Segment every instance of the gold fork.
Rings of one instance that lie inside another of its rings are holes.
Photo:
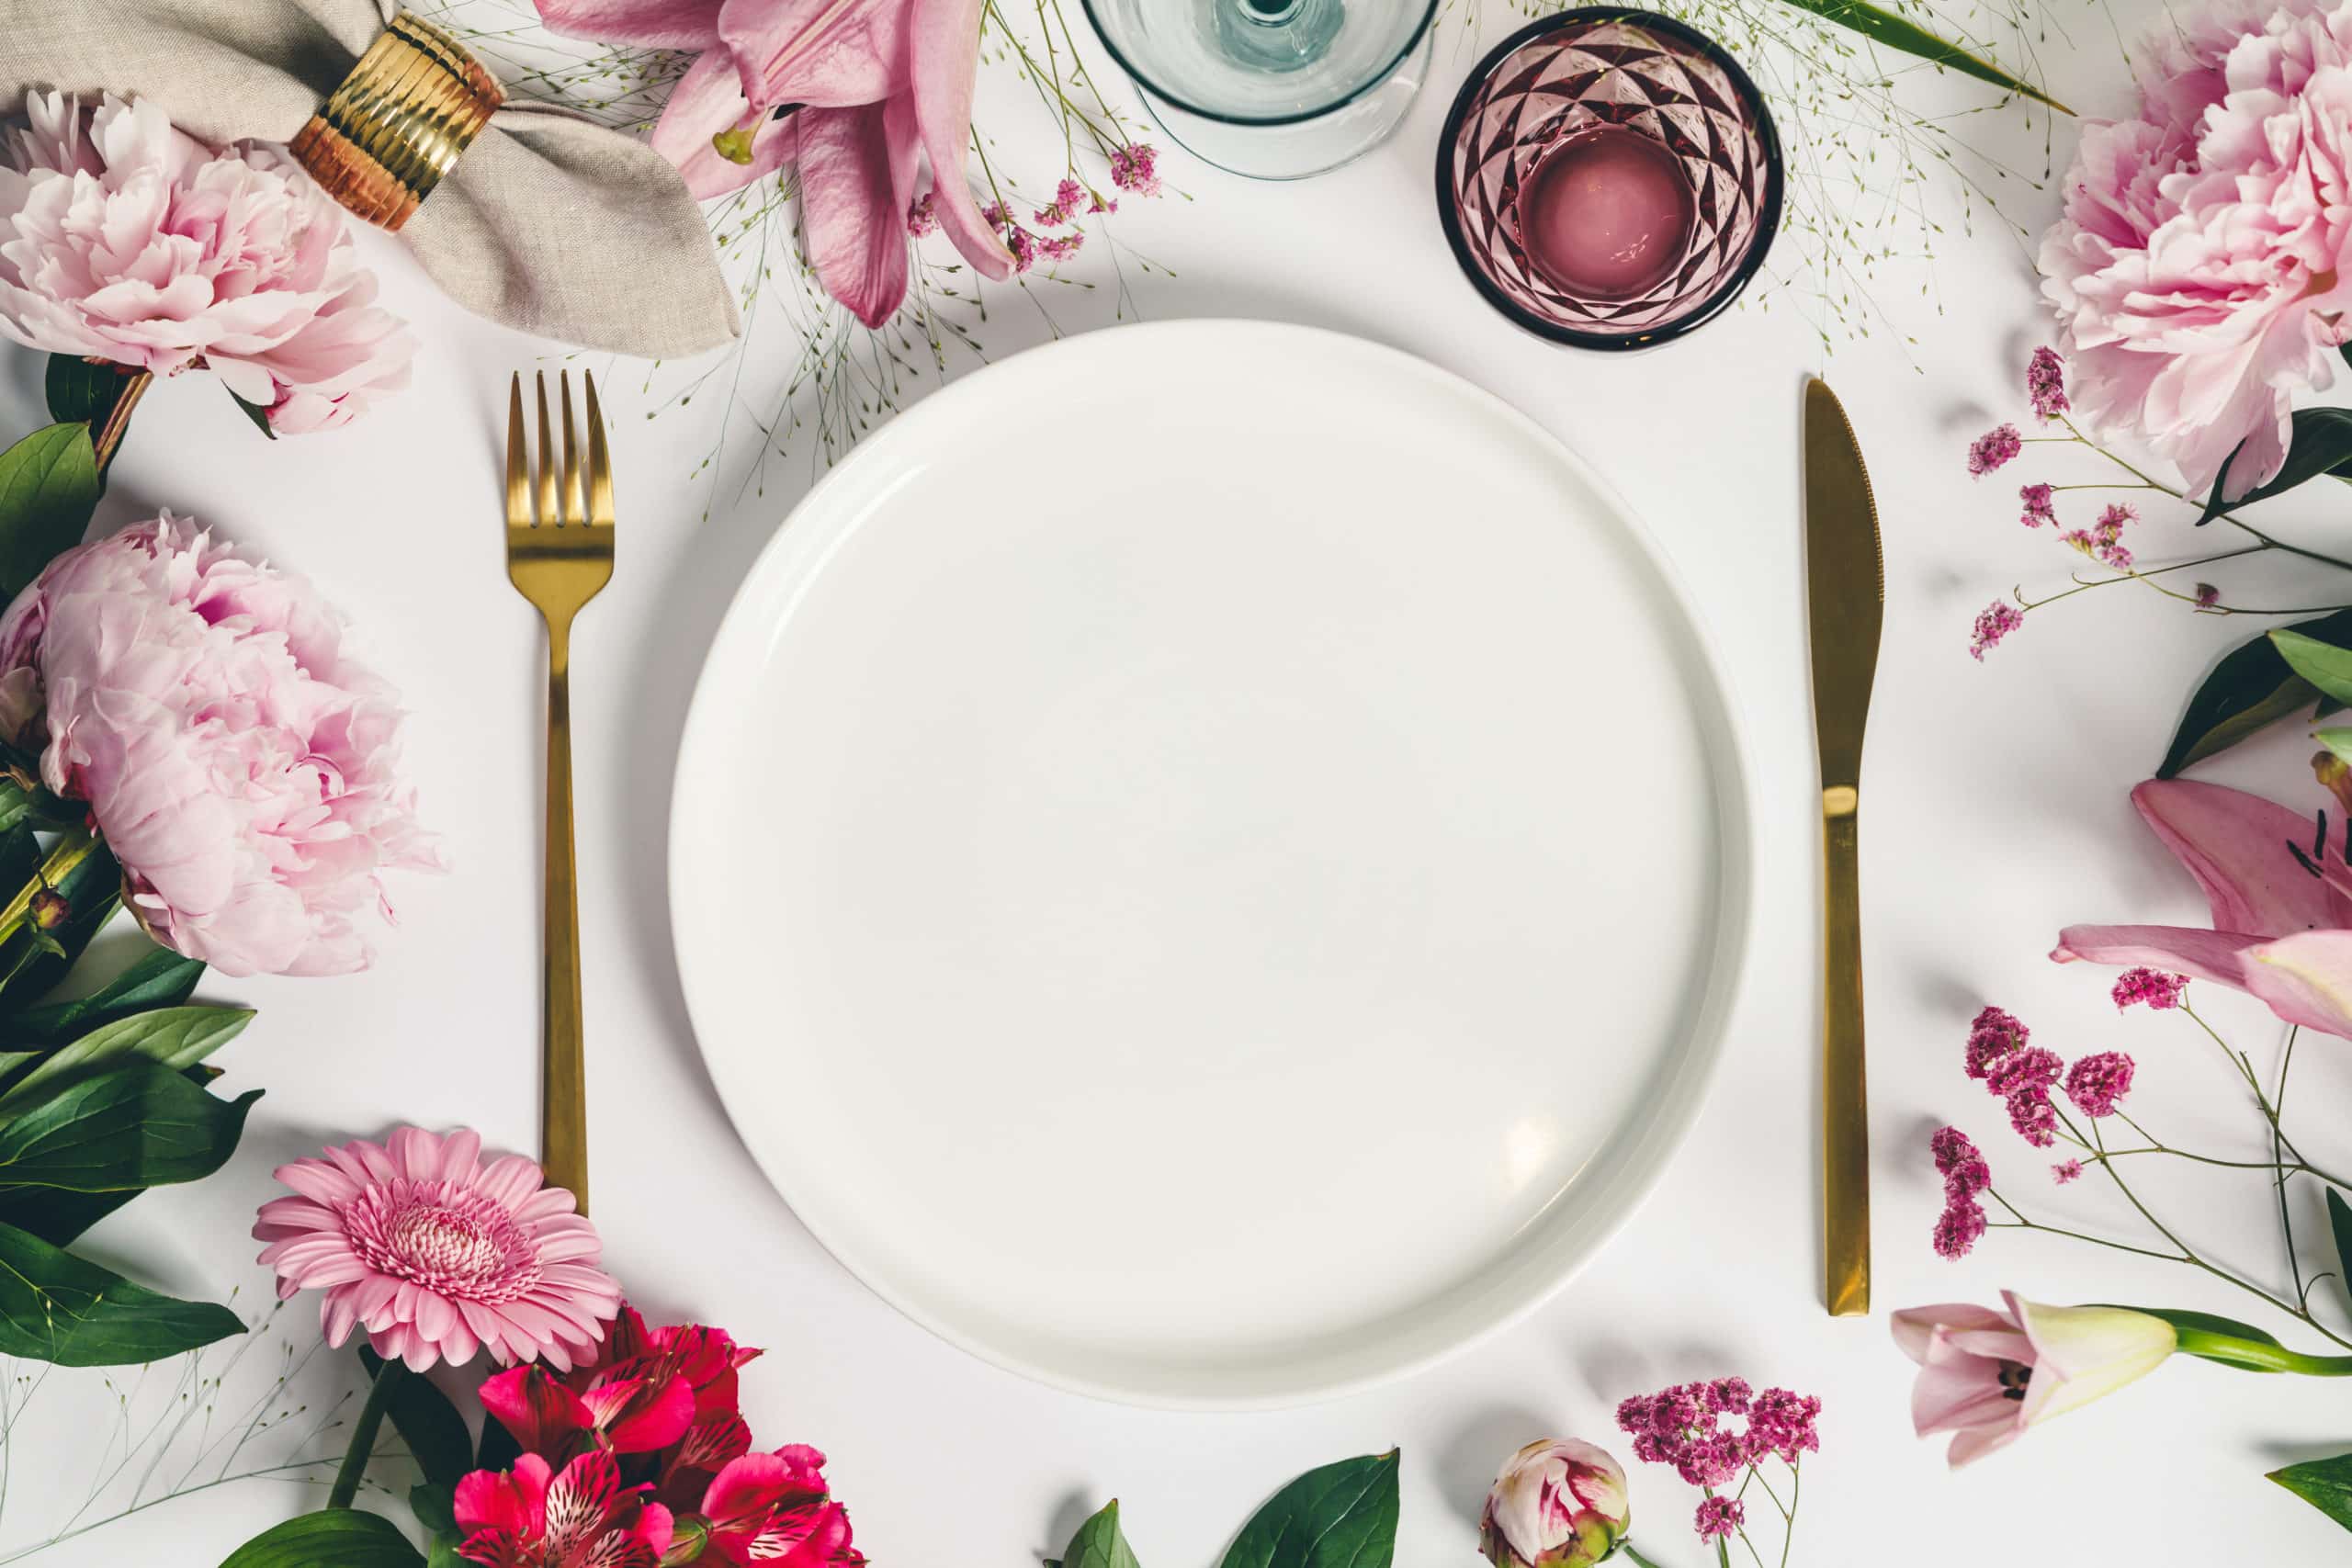
[[[569,636],[573,616],[611,580],[616,521],[605,431],[593,378],[584,372],[586,431],[585,495],[567,371],[559,378],[563,440],[560,491],[544,373],[537,373],[536,520],[519,371],[511,384],[506,475],[506,539],[509,576],[519,592],[541,613],[548,634],[548,671],[545,881],[542,1153],[548,1183],[571,1190],[583,1215],[587,1211],[587,1152],[569,709]]]

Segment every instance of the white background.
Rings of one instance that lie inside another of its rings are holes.
[[[2192,1270],[2000,1231],[1958,1266],[1928,1249],[1939,1200],[1924,1139],[1946,1120],[1975,1133],[2005,1189],[2081,1226],[2140,1241],[2119,1201],[2089,1181],[2061,1195],[1958,1065],[1968,1017],[1997,999],[2064,1055],[2123,1046],[2142,1063],[2134,1107],[2178,1143],[2249,1158],[2255,1118],[2206,1042],[2179,1019],[2113,1013],[2102,972],[2052,966],[2042,954],[2069,920],[2201,920],[2193,889],[2132,816],[2124,792],[2154,766],[2188,686],[2217,651],[2264,623],[2201,618],[2127,584],[2041,613],[1981,667],[1965,656],[1970,618],[2011,584],[2059,585],[2072,558],[2013,521],[2018,478],[2098,478],[2086,455],[2036,457],[1977,484],[1961,463],[1969,437],[2023,411],[2019,367],[2046,330],[2025,246],[1994,222],[1946,223],[1933,265],[1887,263],[1871,338],[1824,344],[1790,295],[1646,355],[1604,357],[1541,344],[1490,312],[1460,277],[1430,210],[1430,163],[1443,110],[1478,51],[1449,17],[1430,89],[1397,138],[1351,169],[1301,186],[1250,186],[1168,153],[1164,172],[1195,200],[1130,201],[1119,232],[1178,270],[1137,284],[1145,314],[1263,316],[1321,324],[1406,347],[1511,400],[1593,461],[1664,540],[1725,653],[1755,761],[1760,918],[1723,1074],[1678,1165],[1600,1260],[1526,1323],[1412,1379],[1330,1404],[1246,1417],[1147,1413],[1046,1391],[956,1352],[899,1318],[815,1247],[737,1144],[690,1037],[669,948],[664,852],[673,756],[702,652],[735,583],[817,467],[803,444],[756,494],[695,473],[718,392],[646,422],[634,367],[611,366],[621,563],[575,637],[580,857],[597,1217],[611,1266],[654,1318],[710,1321],[768,1350],[743,1382],[758,1439],[817,1443],[875,1561],[1014,1568],[1057,1552],[1082,1515],[1114,1495],[1150,1568],[1206,1568],[1259,1500],[1312,1464],[1401,1443],[1406,1461],[1400,1563],[1467,1564],[1486,1483],[1519,1443],[1555,1432],[1611,1442],[1613,1403],[1668,1381],[1735,1372],[1821,1394],[1823,1452],[1809,1463],[1796,1561],[1810,1564],[2322,1560],[2344,1537],[2260,1472],[2352,1445],[2352,1414],[2336,1384],[2251,1377],[2185,1360],[1958,1476],[1907,1426],[1908,1366],[1888,1340],[1886,1309],[2017,1290],[2040,1300],[2193,1304],[2312,1336]],[[265,445],[204,376],[158,387],[138,414],[102,518],[113,525],[170,504],[319,580],[410,704],[409,761],[457,870],[394,886],[402,919],[369,974],[339,981],[213,981],[206,994],[258,1007],[257,1022],[219,1057],[227,1088],[266,1087],[237,1159],[214,1180],[143,1198],[86,1245],[164,1286],[257,1305],[268,1291],[244,1232],[279,1160],[400,1122],[475,1125],[494,1146],[533,1145],[538,1026],[540,626],[503,575],[496,506],[505,376],[555,351],[458,313],[390,243],[368,236],[389,299],[425,337],[413,389],[348,431]],[[1802,377],[1819,371],[1842,393],[1871,462],[1884,531],[1888,604],[1862,815],[1880,1313],[1832,1322],[1817,1305],[1815,820],[1801,583],[1797,417]],[[88,1488],[121,1379],[52,1377],[16,1428],[2,1544],[40,1540]],[[318,1493],[253,1481],[175,1503],[50,1555],[61,1560],[203,1563]],[[2268,1281],[2282,1271],[2260,1178],[2222,1172],[2157,1188],[2188,1235]],[[2100,17],[2067,8],[2083,51],[2051,43],[2048,78],[2081,108],[2123,110],[2123,68]],[[2330,1127],[2352,1086],[2337,1041],[2309,1040],[2289,1111],[2315,1157],[2352,1158]],[[1638,1540],[1661,1562],[1701,1561],[1681,1483],[1647,1467],[1634,1478]],[[2209,771],[2308,808],[2319,803],[2292,730]],[[2352,596],[2325,571],[2250,573],[2247,603],[2328,604]],[[0,430],[38,423],[37,358],[0,358]],[[2344,536],[2332,492],[2274,507],[2278,527],[2316,542]],[[1000,356],[1046,335],[1043,316],[1008,295],[983,336]],[[2144,559],[2197,552],[2204,537],[2156,506],[2134,540]],[[1607,682],[1593,671],[1591,700],[1559,716],[1588,730],[1593,767],[1611,766]],[[1106,510],[1120,505],[1120,452],[1082,451],[1071,469]],[[2038,171],[2041,138],[2012,113],[1966,123]],[[2267,1014],[2210,998],[2264,1062],[2280,1041]],[[1008,139],[1035,107],[992,78],[982,113]],[[315,1338],[307,1300],[280,1316],[261,1359]],[[300,1380],[312,1416],[345,1385],[341,1360]],[[2054,200],[2010,181],[2004,199],[2037,232]],[[1058,290],[1051,302],[1072,328],[1110,314]],[[1973,102],[1958,85],[1928,84],[1921,103]]]

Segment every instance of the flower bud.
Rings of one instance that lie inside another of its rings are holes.
[[[2312,757],[2312,766],[2317,781],[2331,792],[2347,813],[2352,813],[2352,768],[2332,750],[2322,750]]]
[[[1479,1551],[1498,1568],[1589,1568],[1612,1555],[1630,1527],[1630,1511],[1624,1474],[1611,1454],[1593,1445],[1570,1438],[1532,1442],[1512,1456],[1491,1489],[1480,1524]]]
[[[42,886],[35,890],[30,899],[28,912],[35,925],[42,931],[54,931],[65,922],[71,912],[68,901],[51,887]]]

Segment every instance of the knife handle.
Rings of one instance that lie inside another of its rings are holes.
[[[1870,1203],[1864,1023],[1858,866],[1858,790],[1845,784],[1824,789],[1825,982],[1824,986],[1823,1168],[1825,1216],[1826,1303],[1833,1316],[1863,1315],[1870,1306]]]

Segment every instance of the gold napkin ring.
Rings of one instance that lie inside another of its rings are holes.
[[[450,168],[503,100],[503,89],[484,67],[443,30],[404,10],[397,15],[289,146],[294,158],[343,206],[372,224],[397,231]]]

